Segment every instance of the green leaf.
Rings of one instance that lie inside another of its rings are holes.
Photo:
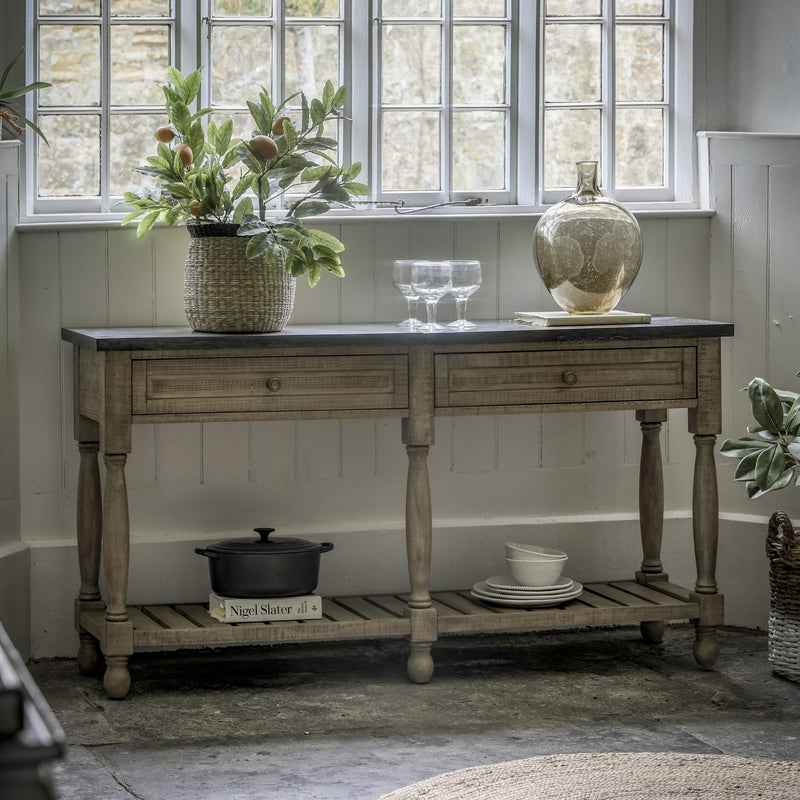
[[[308,285],[312,288],[318,284],[321,278],[322,270],[318,262],[313,262],[309,265],[308,272]]]
[[[763,490],[769,490],[782,474],[786,468],[786,460],[782,448],[778,445],[772,445],[758,454],[755,464],[755,481],[759,488]]]
[[[182,94],[186,83],[185,79],[181,72],[175,66],[169,66],[167,72],[168,78],[178,92]]]
[[[228,119],[217,128],[215,147],[218,154],[225,154],[229,147],[231,140],[233,129],[233,121]]]
[[[348,96],[348,91],[347,87],[343,85],[338,88],[334,97],[333,102],[333,106],[336,108],[340,108],[344,106],[347,100]]]
[[[309,228],[305,230],[308,238],[313,244],[320,244],[326,247],[335,253],[339,253],[345,250],[344,244],[336,237],[326,232],[316,229]]]
[[[0,99],[4,100],[8,100],[20,97],[32,91],[47,88],[48,88],[53,84],[42,82],[35,82],[15,89],[4,91],[0,94]]]
[[[322,100],[326,114],[332,110],[335,92],[332,82],[329,80],[324,84],[322,96]]]
[[[232,220],[235,224],[240,224],[245,215],[251,214],[253,211],[253,205],[251,197],[246,197],[239,203],[234,212]]]
[[[787,432],[791,435],[795,435],[800,427],[800,398],[796,398],[792,403],[785,417],[784,425]]]
[[[200,121],[193,123],[184,139],[184,143],[190,147],[197,161],[205,146],[205,134]]]
[[[750,438],[743,438],[741,439],[728,439],[723,442],[720,448],[721,455],[740,458],[754,452],[758,452],[771,446],[771,444],[762,440],[758,440]]]
[[[247,101],[247,104],[254,121],[260,133],[269,136],[271,135],[271,116],[269,116],[261,106],[251,101]]]
[[[175,127],[180,134],[185,136],[190,128],[192,120],[192,116],[187,105],[181,101],[177,101],[171,108],[170,118]]]
[[[343,186],[347,191],[353,194],[358,196],[362,196],[369,195],[371,192],[370,188],[366,185],[361,183],[353,182],[349,182]]]
[[[147,214],[142,219],[137,228],[137,238],[142,238],[146,233],[150,231],[161,213],[160,209]]]
[[[188,75],[185,80],[184,85],[181,91],[183,101],[188,105],[192,103],[199,92],[202,80],[202,75],[201,70],[195,70]]]
[[[304,94],[301,102],[301,130],[306,131],[309,127],[309,123],[310,113],[308,103]]]
[[[17,54],[9,63],[2,74],[2,77],[0,77],[0,90],[2,90],[11,71],[14,66],[22,57],[25,49],[24,45]]]
[[[292,215],[297,218],[301,218],[318,215],[326,212],[330,209],[330,205],[323,201],[308,200],[297,204],[292,210]]]
[[[323,123],[326,115],[324,106],[320,100],[314,97],[311,101],[310,106],[311,120],[314,126],[317,126]]]
[[[748,392],[754,417],[764,429],[773,433],[778,433],[782,430],[784,414],[782,404],[775,390],[762,378],[755,378],[749,383]]]
[[[755,467],[756,461],[761,451],[754,451],[742,457],[735,471],[734,480],[739,481],[751,481],[755,480]]]

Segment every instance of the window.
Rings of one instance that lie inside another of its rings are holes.
[[[676,147],[692,148],[691,115],[691,85],[691,0],[89,0],[28,0],[32,78],[51,82],[53,87],[30,98],[28,113],[50,137],[50,148],[28,136],[28,213],[121,213],[120,195],[148,180],[132,170],[154,152],[150,132],[164,122],[160,87],[170,63],[186,72],[203,64],[205,75],[202,103],[221,117],[233,117],[239,136],[251,133],[246,103],[264,87],[278,99],[300,91],[313,97],[327,79],[349,86],[352,123],[339,132],[343,158],[364,163],[363,180],[372,187],[375,201],[401,201],[413,207],[476,198],[499,204],[540,204],[561,199],[574,185],[576,160],[598,159],[604,189],[626,201],[690,199],[687,158],[675,159]]]

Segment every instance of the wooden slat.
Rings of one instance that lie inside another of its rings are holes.
[[[628,592],[647,601],[660,605],[675,605],[675,599],[668,596],[650,587],[644,586],[634,581],[626,581],[622,582],[615,582],[610,585]]]
[[[474,614],[495,613],[492,609],[479,603],[471,598],[467,592],[445,592],[437,595],[444,604],[465,614]]]
[[[365,597],[368,601],[383,608],[399,617],[405,616],[408,611],[408,607],[407,602],[395,595],[372,595]]]
[[[580,596],[576,599],[580,602],[594,608],[606,608],[619,607],[619,603],[615,602],[615,601],[594,592],[588,587],[584,586],[584,589]]]
[[[334,601],[323,597],[322,604],[322,609],[323,615],[331,620],[339,622],[354,621],[363,621],[361,617],[345,608],[339,605]]]
[[[364,619],[395,619],[402,615],[392,613],[386,609],[372,603],[367,598],[357,597],[345,597],[341,598],[337,597],[335,601],[337,604],[351,611]]]
[[[627,607],[632,604],[639,605],[646,605],[647,601],[641,600],[636,604],[637,597],[610,584],[594,584],[592,589],[595,593],[617,602],[619,605]]]
[[[132,607],[128,606],[128,615],[130,620],[133,624],[134,629],[138,631],[160,631],[164,630],[164,626],[159,625],[155,620],[143,613],[139,607]]]
[[[152,617],[165,628],[174,629],[190,629],[198,627],[192,620],[187,618],[173,607],[165,605],[157,605],[155,606],[147,606],[143,609],[147,615]]]
[[[648,584],[652,587],[657,587],[658,591],[670,597],[686,603],[692,602],[689,590],[676,584],[666,581]]]
[[[199,627],[210,628],[219,626],[225,624],[219,620],[214,618],[209,614],[206,606],[201,604],[188,604],[184,605],[177,605],[176,608],[179,612],[188,617]]]

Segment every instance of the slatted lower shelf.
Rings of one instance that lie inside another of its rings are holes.
[[[315,620],[226,624],[212,618],[203,604],[130,606],[129,616],[133,626],[133,647],[143,647],[272,643],[364,638],[403,637],[411,634],[411,623],[405,598],[400,595],[323,598],[323,619]],[[658,582],[645,586],[632,581],[587,584],[578,598],[554,607],[523,609],[484,604],[472,598],[468,590],[432,593],[433,605],[438,613],[438,634],[520,630],[692,619],[699,617],[699,604],[693,600],[688,590],[668,582]],[[102,609],[81,611],[79,624],[99,641],[103,650],[106,627]]]

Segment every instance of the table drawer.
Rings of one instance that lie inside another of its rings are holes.
[[[510,352],[444,353],[435,356],[435,406],[439,408],[587,403],[692,399],[696,397],[696,347],[657,347],[636,349],[553,350]]]
[[[408,407],[408,376],[407,355],[257,357],[146,359],[133,361],[132,411],[134,415],[263,412],[359,409],[402,409]]]

